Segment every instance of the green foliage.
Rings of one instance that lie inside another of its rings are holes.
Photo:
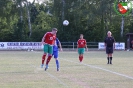
[[[13,35],[14,37],[13,32],[13,27],[14,25],[17,21],[17,14],[15,12],[16,8],[15,10],[15,6],[14,3],[10,0],[3,0],[5,1],[1,0],[0,3],[1,3],[0,8],[0,13],[1,11],[0,16],[0,41],[13,41]]]
[[[47,31],[51,31],[52,28],[56,25],[57,25],[56,17],[53,16],[47,13],[46,10],[47,7],[43,6],[45,5],[38,5],[37,3],[36,7],[37,13],[38,13],[34,22],[32,25],[32,29],[33,31],[31,39],[32,37],[32,41],[41,41],[41,39],[43,36]]]
[[[74,43],[78,40],[80,33],[84,34],[85,39],[90,42],[97,42],[101,41],[105,38],[107,30],[108,31],[112,31],[114,37],[115,37],[116,41],[125,41],[125,34],[129,32],[133,32],[133,19],[132,14],[127,15],[129,16],[124,17],[125,21],[124,28],[124,34],[122,38],[120,34],[121,28],[121,16],[118,16],[114,10],[114,9],[113,5],[115,0],[54,0],[50,0],[50,2],[45,2],[41,4],[35,3],[30,3],[26,4],[26,0],[1,0],[0,3],[1,3],[0,8],[1,13],[0,14],[0,41],[41,41],[41,39],[46,32],[51,30],[54,27],[58,28],[58,32],[57,37],[59,37],[60,41],[69,42],[73,41]],[[64,20],[66,19],[71,23],[67,26],[63,26],[62,22]],[[30,17],[30,22],[29,24],[28,10],[29,11]],[[30,29],[29,25],[30,24],[31,24],[31,37],[30,34]]]

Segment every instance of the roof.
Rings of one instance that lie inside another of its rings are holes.
[[[133,36],[133,33],[127,33],[126,36],[130,36],[128,35]]]

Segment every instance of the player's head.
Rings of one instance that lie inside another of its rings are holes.
[[[108,37],[111,37],[112,34],[111,31],[108,31],[107,33]]]
[[[56,29],[58,28],[53,28],[52,30],[52,34],[56,34],[58,30]]]
[[[83,34],[80,34],[80,39],[83,39]]]

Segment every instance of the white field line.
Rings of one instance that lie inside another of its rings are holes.
[[[52,78],[56,80],[61,84],[66,87],[69,87],[67,85],[55,76],[46,71],[47,74]]]
[[[52,78],[54,79],[64,86],[68,88],[68,86],[63,82],[55,76],[46,71],[45,71],[47,74],[48,75]],[[39,68],[33,65],[30,65],[36,69],[37,69]],[[38,71],[36,70],[33,72],[38,73]]]
[[[85,66],[87,66],[93,68],[102,70],[108,72],[121,76],[129,79],[133,80],[133,77],[123,74],[116,72],[106,69],[99,67],[86,64],[77,62],[72,61],[65,59],[61,59],[72,63],[81,64]]]
[[[108,72],[121,76],[129,79],[133,80],[133,77],[123,74],[116,72],[106,69],[96,66],[85,64],[83,62],[82,65],[87,66],[93,68],[102,70]],[[82,63],[72,61],[71,60],[63,59],[61,59],[72,63],[80,64]],[[40,52],[35,52],[38,53]]]
[[[82,63],[83,66],[84,64],[85,66],[93,68],[102,70],[108,72],[118,75],[123,77],[128,78],[133,80],[133,77],[123,74],[116,72],[106,69],[99,67],[86,64]],[[72,61],[71,60],[63,59],[61,60],[63,60],[74,63],[78,64],[82,64],[81,63]],[[36,51],[36,53],[37,53],[37,52]],[[38,51],[38,53],[39,53],[39,52]]]

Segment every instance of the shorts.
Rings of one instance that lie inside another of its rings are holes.
[[[106,47],[106,54],[112,54],[113,52],[113,47]]]
[[[85,50],[85,48],[78,48],[78,54],[84,54]]]
[[[53,46],[49,45],[50,44],[45,44],[43,49],[44,51],[44,53],[53,54]]]
[[[53,51],[53,54],[54,58],[58,58],[58,49],[57,51]]]

